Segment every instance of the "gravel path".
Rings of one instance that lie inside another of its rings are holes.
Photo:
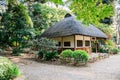
[[[105,59],[98,61],[94,63],[88,64],[87,66],[81,67],[64,66],[54,65],[39,63],[34,61],[26,60],[13,60],[17,62],[17,64],[20,68],[21,71],[22,69],[24,76],[25,74],[25,79],[23,80],[120,80],[120,55],[113,55],[115,56],[110,56],[110,58]],[[24,79],[19,79],[22,80]]]

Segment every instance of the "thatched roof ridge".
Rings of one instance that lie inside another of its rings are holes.
[[[41,36],[42,37],[58,37],[62,36],[77,35],[85,35],[90,36],[103,38],[107,38],[107,37],[103,32],[92,25],[88,26],[90,27],[85,27],[81,22],[77,20],[73,17],[68,17],[58,22],[53,26],[46,30]]]

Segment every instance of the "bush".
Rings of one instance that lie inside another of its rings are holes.
[[[2,57],[0,57],[0,80],[10,80],[14,78],[19,75],[19,71],[17,66],[15,65],[10,61],[6,58]]]
[[[12,55],[16,56],[20,56],[20,54],[22,51],[22,49],[20,48],[16,48],[14,49],[13,50]]]
[[[60,60],[64,63],[68,63],[71,62],[71,58],[72,58],[73,51],[69,49],[67,49],[63,51],[62,52],[60,55],[60,56],[62,60]]]
[[[56,44],[58,44],[54,41],[50,39],[44,38],[39,38],[41,39],[37,38],[39,39],[34,40],[33,45],[34,43],[34,48],[35,48],[39,51],[46,52],[47,51],[51,52],[52,51],[57,51],[57,49]]]
[[[0,47],[0,52],[2,52],[2,49]]]
[[[43,58],[43,52],[39,50],[37,54],[38,57],[36,58],[41,59]]]
[[[73,51],[69,49],[62,51],[63,52],[59,55],[63,58],[71,58],[73,53]]]
[[[113,48],[111,51],[111,53],[116,54],[118,54],[120,51],[118,48]]]
[[[72,56],[74,59],[76,65],[78,62],[82,62],[87,63],[89,58],[88,54],[86,54],[88,53],[82,50],[77,50],[75,51],[74,51]]]
[[[34,41],[34,47],[37,51],[38,49],[38,51],[37,55],[39,59],[43,59],[42,58],[45,60],[50,60],[54,58],[57,54],[56,52],[57,52],[56,42],[50,39],[44,38],[39,38],[35,40]]]
[[[53,59],[57,56],[57,52],[46,52],[44,55],[44,60],[48,61]]]
[[[105,48],[100,48],[98,51],[98,52],[103,53],[108,53],[108,50]]]
[[[50,52],[48,51],[43,53],[43,51],[38,51],[37,55],[39,56],[36,58],[41,59],[43,59],[47,61],[54,59],[57,55],[57,52]]]

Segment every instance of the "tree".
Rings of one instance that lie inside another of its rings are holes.
[[[108,39],[111,39],[114,32],[113,29],[110,28],[112,27],[106,24],[100,24],[100,26],[98,26],[99,29],[105,33],[108,37]]]
[[[39,34],[44,30],[53,25],[57,22],[62,19],[67,12],[67,11],[64,10],[59,8],[52,8],[44,4],[38,3],[36,4],[31,4],[33,5],[29,7],[31,7],[30,10],[30,15],[34,24],[34,27],[38,34]]]
[[[120,5],[119,7],[120,3],[120,0],[116,0],[114,1],[115,3],[115,17],[116,29],[116,44],[119,45],[120,45]]]
[[[68,4],[70,6],[68,6],[77,17],[79,19],[82,21],[84,22],[82,23],[89,24],[93,24],[97,26],[100,26],[100,22],[104,23],[107,18],[107,20],[109,19],[111,21],[110,17],[113,16],[114,11],[113,8],[113,0],[63,0],[65,1],[61,0],[31,0],[33,1],[29,0],[24,0],[22,1],[32,2],[30,3],[35,2],[42,3],[49,2],[53,2],[57,5],[64,5]]]
[[[77,15],[77,18],[83,21],[83,23],[88,24],[93,24],[99,26],[100,24],[100,20],[104,20],[104,18],[111,17],[113,14],[114,13],[112,0],[107,0],[106,4],[105,5],[105,0],[67,0],[67,4],[68,3],[71,5],[69,6],[73,13]],[[63,4],[62,0],[49,0],[57,4]]]
[[[7,42],[9,42],[11,46],[12,45],[13,45],[17,47],[22,47],[29,39],[32,34],[33,24],[31,19],[26,8],[23,4],[19,3],[19,1],[17,0],[8,0],[7,8],[8,6],[8,8],[2,15],[1,25],[5,27],[3,28],[5,33],[5,34],[9,35],[7,36],[8,40]]]

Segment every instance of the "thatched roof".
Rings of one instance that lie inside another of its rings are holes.
[[[107,37],[103,32],[92,25],[91,25],[88,27],[87,27],[81,23],[81,22],[77,20],[73,17],[68,17],[66,18],[65,18],[62,20],[58,22],[53,26],[46,30],[41,36],[42,37],[59,37],[63,36],[76,35],[83,35],[96,37],[103,38],[107,38]]]

